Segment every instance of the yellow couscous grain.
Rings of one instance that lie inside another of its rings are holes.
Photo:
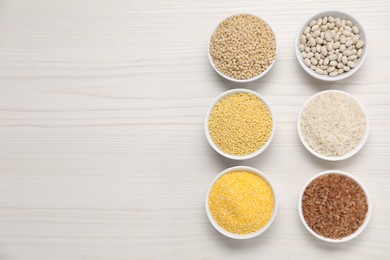
[[[208,123],[208,127],[211,138],[214,143],[219,149],[228,154],[241,156],[250,154],[258,150],[267,142],[271,135],[272,131],[272,116],[266,104],[255,95],[250,93],[239,93],[237,94],[231,94],[223,98],[215,105],[210,114]]]
[[[236,234],[246,234],[258,231],[268,223],[272,216],[274,205],[274,198],[272,190],[268,183],[259,176],[253,173],[244,171],[233,171],[224,175],[217,180],[212,187],[209,194],[208,203],[211,214],[214,219],[221,227],[230,232]]]

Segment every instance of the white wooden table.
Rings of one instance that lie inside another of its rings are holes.
[[[390,259],[390,226],[390,8],[390,1],[334,1],[330,4],[320,1],[236,1],[114,0],[110,1],[76,0],[0,0],[0,260],[35,259],[39,260],[66,259],[101,260],[162,259]],[[205,195],[210,182],[219,172],[231,166],[242,164],[258,168],[267,174],[278,190],[280,208],[274,225],[259,238],[247,241],[235,241],[224,237],[215,231],[208,221],[204,209]],[[316,241],[303,227],[297,213],[298,195],[306,181],[316,173],[330,169],[344,170],[358,177],[369,190],[373,205],[372,220],[362,235],[349,243],[333,246]],[[307,76],[296,62],[293,46],[295,34],[302,22],[313,13],[326,9],[344,10],[357,17],[368,33],[370,48],[366,63],[359,72],[349,79],[338,83],[322,83]],[[306,151],[297,136],[296,121],[300,107],[308,97],[319,91],[333,88],[347,91],[362,101],[370,116],[371,130],[367,144],[355,157],[341,162],[327,162],[317,159]],[[239,86],[257,91],[268,99],[275,112],[277,128],[273,142],[266,152],[252,160],[240,162],[224,159],[210,148],[203,133],[203,119],[209,104],[221,92]],[[225,81],[212,70],[206,55],[206,47],[209,34],[219,21],[229,15],[244,12],[257,14],[269,22],[276,33],[279,46],[277,63],[269,74],[260,80],[246,85],[238,85]]]

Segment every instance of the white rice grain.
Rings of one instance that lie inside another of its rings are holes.
[[[364,112],[359,104],[352,98],[346,94],[341,92],[324,92],[311,100],[304,108],[301,114],[300,123],[301,132],[306,143],[314,150],[321,155],[331,157],[338,157],[346,155],[355,149],[363,139],[367,124]]]

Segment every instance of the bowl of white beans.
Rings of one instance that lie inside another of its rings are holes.
[[[312,16],[305,20],[297,33],[295,41],[295,50],[298,62],[305,71],[311,76],[320,80],[329,81],[336,81],[346,79],[358,71],[364,62],[368,50],[366,34],[360,22],[351,15],[344,12],[336,11],[323,11]]]

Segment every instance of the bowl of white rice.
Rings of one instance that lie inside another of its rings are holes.
[[[330,161],[339,161],[349,158],[357,153],[364,145],[367,139],[369,131],[369,123],[367,114],[361,102],[351,95],[345,92],[337,90],[327,90],[316,94],[309,98],[303,106],[298,117],[298,134],[303,144],[308,151],[319,158]]]

